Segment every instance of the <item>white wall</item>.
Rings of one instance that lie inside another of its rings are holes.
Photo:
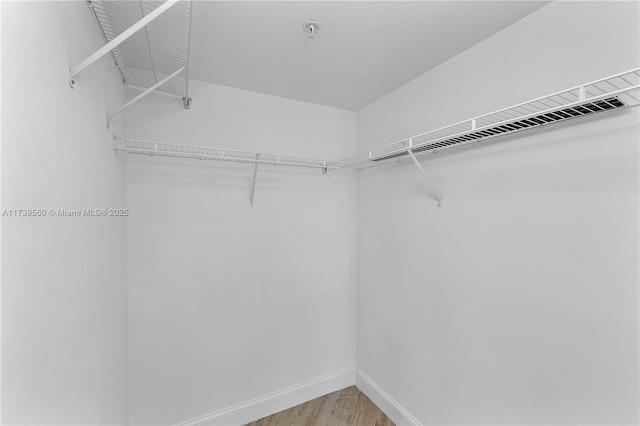
[[[127,162],[128,245],[130,416],[131,424],[172,424],[210,414],[355,365],[355,178],[352,173],[280,168],[261,166],[258,170],[254,209],[248,207],[253,165],[136,159],[130,156]],[[153,95],[127,111],[126,137],[178,143],[323,158],[343,158],[355,151],[355,113],[206,83],[194,82],[191,87],[192,109],[186,112],[179,100]]]
[[[2,424],[127,424],[126,280],[125,219],[104,217],[2,217]],[[104,123],[105,112],[123,101],[122,84],[112,63],[107,58],[79,75],[79,86],[73,90],[68,86],[68,70],[103,45],[85,2],[2,2],[2,209],[70,209],[123,207],[125,202],[125,182]]]
[[[638,281],[638,109],[534,131],[477,147],[419,159],[443,197],[443,208],[437,209],[410,160],[358,174],[357,366],[423,424],[638,424]],[[634,67],[639,66],[639,6],[637,2],[554,2],[370,105],[357,113],[359,151]]]

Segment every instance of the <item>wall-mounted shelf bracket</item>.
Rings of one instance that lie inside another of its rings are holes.
[[[412,151],[412,141],[410,138],[409,143],[409,147],[407,150],[408,155],[410,156],[414,163],[417,167],[430,192],[437,202],[437,206],[441,208],[441,199],[435,190],[430,180],[414,154]]]
[[[107,128],[111,127],[110,126],[110,120],[115,116],[123,111],[127,108],[135,103],[141,99],[148,94],[154,91],[161,86],[174,77],[182,72],[186,67],[182,67],[160,81],[151,87],[147,89],[137,96],[125,104],[120,107],[115,111],[111,114],[107,116]]]
[[[150,13],[141,19],[87,58],[79,64],[70,69],[69,86],[74,89],[77,83],[75,78],[78,74],[91,65],[103,56],[111,51],[125,41],[131,36],[144,27],[164,12],[179,2],[177,0],[167,0]]]
[[[254,197],[256,181],[258,165],[257,161],[254,165],[254,171],[250,196],[250,207],[253,208],[254,204]],[[261,154],[256,154],[256,160],[258,160],[260,155]]]

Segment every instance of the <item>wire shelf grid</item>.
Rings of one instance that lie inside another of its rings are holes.
[[[142,140],[119,138],[113,138],[120,144],[115,148],[129,154],[138,155],[181,158],[201,160],[224,161],[259,164],[327,169],[342,168],[342,162],[335,160],[325,160],[291,156],[243,151],[228,149],[158,142]]]

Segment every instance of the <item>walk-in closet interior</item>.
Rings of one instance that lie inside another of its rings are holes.
[[[1,1],[1,421],[2,425],[348,425],[637,425],[640,421],[640,213],[640,1],[307,1],[79,0],[75,1]]]

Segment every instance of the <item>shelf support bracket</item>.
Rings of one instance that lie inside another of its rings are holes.
[[[145,96],[158,88],[171,79],[182,72],[186,67],[182,67],[170,75],[166,77],[151,87],[147,89],[137,96],[125,104],[120,107],[115,111],[111,114],[107,116],[107,128],[111,127],[110,126],[110,120],[115,116],[144,97]]]
[[[412,151],[412,148],[408,148],[407,152],[417,167],[427,186],[429,190],[438,203],[437,206],[441,208],[441,199],[437,193],[434,189],[428,177],[417,159]]]
[[[164,12],[179,2],[177,0],[167,0],[150,13],[141,19],[94,53],[79,64],[70,69],[70,77],[69,84],[73,89],[76,84],[75,76],[109,52],[128,39],[132,35],[144,27]]]
[[[250,196],[250,207],[253,208],[254,204],[254,198],[255,188],[257,173],[258,166],[258,162],[255,162],[254,167],[254,171],[252,184]],[[258,160],[260,154],[256,154],[256,160]]]

